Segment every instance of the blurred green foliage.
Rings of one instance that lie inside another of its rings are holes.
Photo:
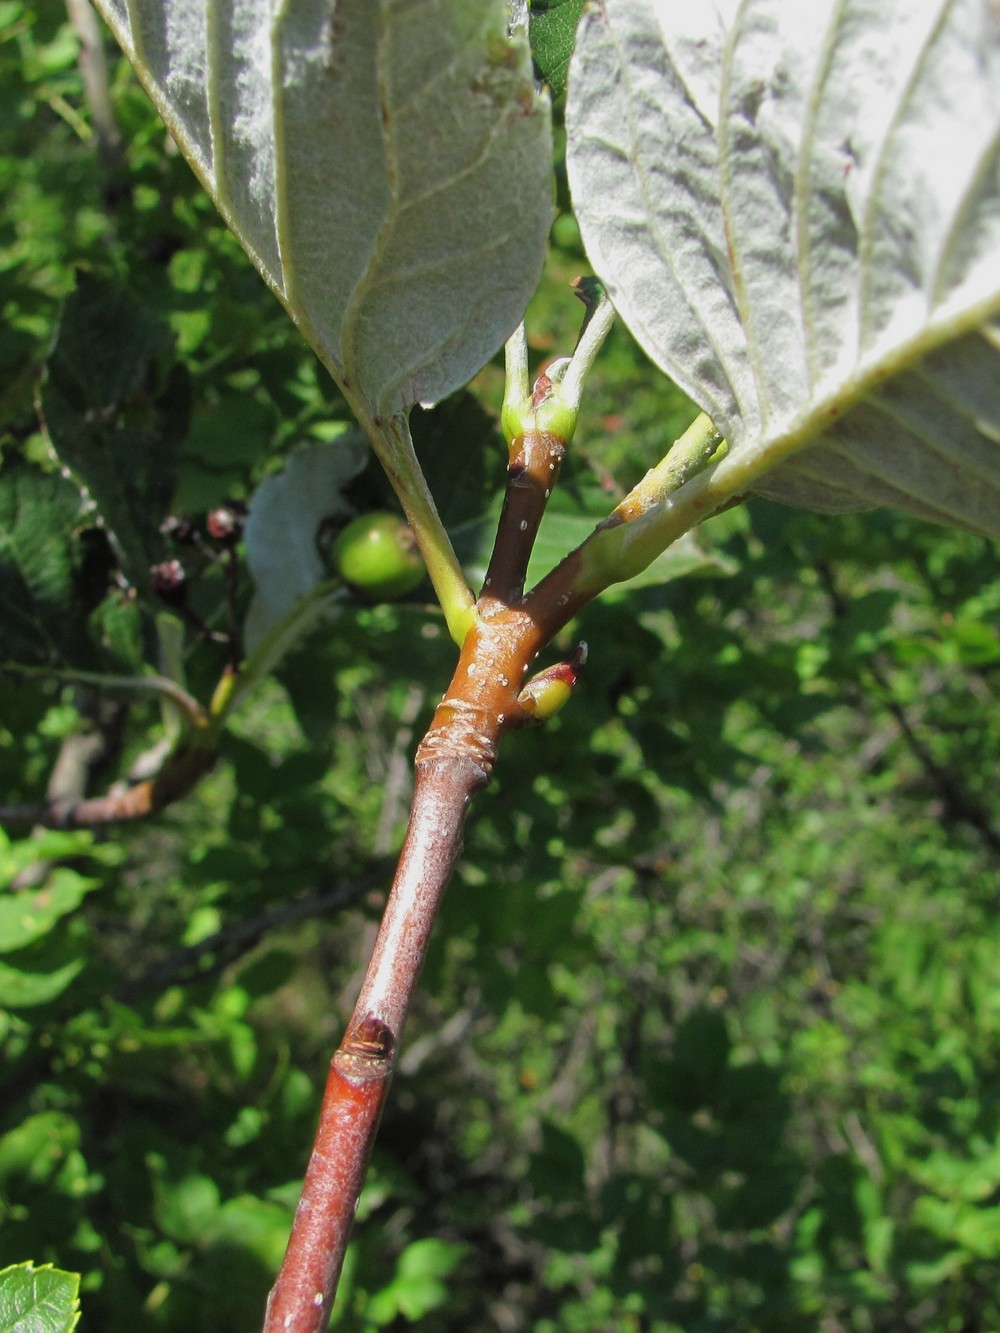
[[[1000,575],[991,545],[886,513],[826,520],[754,503],[707,524],[688,576],[620,593],[585,612],[555,648],[589,640],[589,669],[571,706],[543,730],[512,736],[472,821],[415,1006],[333,1320],[337,1329],[771,1331],[972,1333],[1000,1328],[1000,811],[997,794]],[[157,822],[108,834],[13,835],[0,846],[0,1263],[47,1262],[82,1273],[83,1324],[110,1333],[255,1327],[285,1242],[328,1060],[350,1009],[405,818],[412,749],[451,671],[452,650],[424,590],[392,606],[347,602],[236,715],[213,774]],[[147,558],[184,558],[199,618],[221,631],[229,613],[219,565],[158,531],[169,511],[201,519],[227,496],[244,501],[297,443],[334,439],[347,425],[343,405],[195,186],[122,62],[112,62],[112,100],[125,145],[121,170],[100,166],[77,62],[79,46],[58,5],[0,0],[0,508],[4,663],[41,668],[40,676],[0,672],[0,789],[5,800],[38,799],[81,738],[97,751],[88,776],[98,790],[145,759],[164,735],[160,707],[53,674],[60,666],[123,673],[180,662],[190,691],[205,700],[227,658],[141,587]],[[543,544],[605,510],[686,424],[691,411],[617,329],[598,368]],[[99,384],[51,360],[57,332],[89,286],[117,326],[81,349],[131,373],[120,426],[134,443],[162,439],[164,474],[136,471],[122,524],[101,523],[51,453]],[[446,520],[475,564],[505,462],[494,422],[503,375],[497,362],[458,397],[416,421],[415,436]],[[570,348],[579,316],[564,284],[583,264],[571,215],[557,219],[549,278],[528,316],[536,361]],[[358,512],[390,504],[385,482],[370,465],[349,490]]]

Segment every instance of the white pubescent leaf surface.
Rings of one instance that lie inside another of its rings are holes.
[[[574,203],[590,259],[621,314],[650,356],[707,412],[731,444],[715,480],[829,513],[886,504],[1000,538],[1000,5],[987,0],[598,0],[582,21],[569,83],[568,166]]]
[[[321,525],[328,520],[353,516],[354,510],[343,494],[345,487],[365,466],[367,452],[364,437],[356,430],[332,442],[304,444],[291,455],[283,471],[262,481],[253,495],[244,534],[246,560],[255,588],[244,626],[245,648],[251,654],[271,632],[285,620],[303,599],[330,577],[321,558],[317,541]]]
[[[467,382],[495,352],[519,320],[540,274],[552,215],[551,144],[548,104],[535,94],[527,45],[506,40],[506,0],[97,0],[97,5],[135,66],[163,119],[242,244],[334,374],[375,418],[387,418],[417,402],[432,403]]]

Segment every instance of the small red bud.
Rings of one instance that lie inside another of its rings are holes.
[[[534,384],[531,402],[532,408],[536,409],[541,406],[550,395],[553,388],[553,383],[550,377],[543,371],[537,378]]]

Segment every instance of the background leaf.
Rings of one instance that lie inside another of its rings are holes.
[[[168,327],[115,283],[80,273],[77,288],[66,300],[42,391],[42,408],[51,441],[59,458],[88,491],[116,545],[125,572],[135,586],[148,590],[150,566],[163,556],[158,527],[168,513],[174,490],[178,448],[186,433],[189,404],[189,385],[186,371],[172,359],[173,338]]]
[[[391,0],[341,0],[334,9],[318,0],[290,0],[276,14],[251,0],[233,0],[196,11],[182,2],[104,0],[99,6],[143,79],[160,113],[248,253],[336,376],[377,415],[389,416],[417,402],[433,402],[467,381],[495,351],[517,322],[538,280],[552,214],[549,119],[546,101],[535,95],[527,49],[506,39],[504,1],[426,0],[418,5]]]
[[[58,1270],[49,1265],[36,1269],[30,1262],[12,1266],[0,1271],[0,1333],[69,1333],[76,1327],[79,1317],[79,1275]]]
[[[0,653],[6,662],[58,665],[67,662],[91,668],[101,662],[95,639],[103,637],[93,615],[99,610],[115,561],[104,533],[99,531],[78,486],[60,474],[44,470],[11,454],[0,469]],[[110,616],[123,599],[113,591],[104,606]]]
[[[309,444],[294,452],[282,473],[265,479],[254,494],[244,535],[247,564],[255,585],[255,594],[247,614],[244,638],[250,652],[320,583],[329,577],[317,544],[320,525],[326,520],[349,517],[354,509],[343,493],[346,485],[366,464],[366,445],[360,433],[352,432],[331,443]]]
[[[37,889],[3,893],[0,897],[0,955],[19,949],[45,936],[63,917],[77,908],[88,891],[96,886],[97,880],[88,880],[69,868],[61,867],[54,870],[44,885]]]
[[[645,350],[706,410],[731,442],[715,481],[827,511],[887,504],[999,536],[1000,334],[990,319],[1000,305],[1000,21],[995,8],[976,0],[798,5],[794,0],[691,6],[680,0],[610,0],[584,19],[568,102],[569,170],[579,222],[592,261]]]
[[[538,75],[550,87],[555,98],[561,98],[565,92],[571,57],[575,41],[576,29],[584,7],[584,0],[534,0],[530,7],[529,30],[533,57]]]

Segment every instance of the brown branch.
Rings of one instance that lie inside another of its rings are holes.
[[[431,927],[461,846],[461,832],[470,795],[487,781],[483,768],[472,759],[431,758],[418,760],[415,793],[409,829],[368,972],[351,1023],[330,1068],[315,1142],[284,1263],[269,1300],[265,1328],[270,1333],[313,1333],[325,1329],[356,1206],[392,1072],[412,992],[423,963]]]
[[[564,439],[548,432],[530,431],[512,441],[509,460],[507,489],[490,563],[483,587],[483,596],[509,606],[520,599],[529,560],[548,499],[557,479],[565,448]]]
[[[0,825],[27,824],[60,830],[102,827],[135,821],[159,813],[169,805],[189,794],[205,774],[215,765],[216,753],[214,749],[192,742],[171,752],[160,771],[155,776],[118,791],[91,798],[45,800],[20,804],[0,805]]]
[[[543,716],[536,693],[522,691],[534,658],[595,592],[583,590],[580,574],[584,557],[579,547],[525,599],[523,586],[529,558],[565,449],[565,439],[548,431],[529,431],[512,441],[505,503],[474,626],[466,635],[454,675],[415,758],[416,777],[410,819],[396,874],[354,1014],[330,1067],[316,1136],[286,1254],[268,1302],[263,1333],[321,1333],[326,1328],[358,1200],[398,1052],[407,1011],[423,963],[433,922],[460,851],[466,815],[472,796],[488,783],[502,734]],[[585,655],[581,648],[558,680],[571,690]],[[552,386],[544,375],[536,384],[534,407],[542,402]]]
[[[268,1304],[264,1333],[318,1333],[325,1329],[359,1194],[394,1065],[411,996],[421,969],[432,925],[460,850],[466,813],[472,796],[488,783],[501,734],[528,719],[517,700],[528,670],[541,645],[540,627],[517,607],[497,608],[467,636],[453,679],[417,752],[415,792],[408,830],[372,958],[348,1030],[331,1064],[317,1134],[287,1252]]]

